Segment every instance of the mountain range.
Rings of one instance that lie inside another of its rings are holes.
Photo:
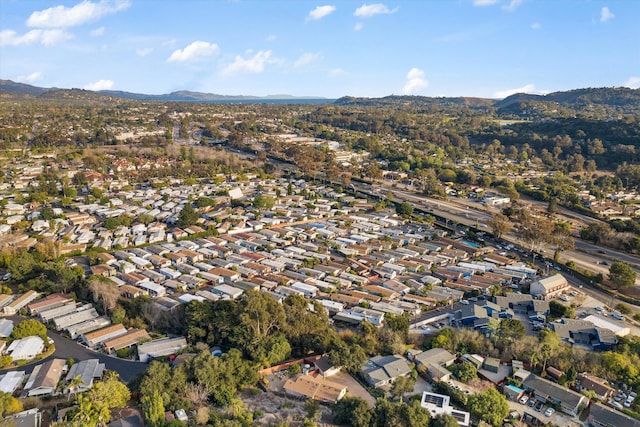
[[[242,102],[247,103],[315,103],[322,104],[331,103],[344,106],[396,107],[409,105],[416,108],[427,107],[463,107],[484,110],[492,110],[502,115],[525,116],[548,116],[550,112],[561,110],[566,115],[606,111],[605,115],[616,114],[640,114],[640,89],[632,89],[623,87],[601,88],[588,88],[557,92],[541,95],[518,93],[502,99],[463,97],[390,96],[379,98],[343,97],[336,100],[327,98],[317,97],[282,95],[257,96],[237,95],[223,95],[182,90],[160,95],[143,94],[121,91],[93,91],[78,89],[44,88],[7,80],[0,80],[0,95],[29,96],[42,97],[50,99],[96,99],[106,97],[145,101],[218,103]]]
[[[156,95],[144,94],[122,91],[103,90],[101,91],[92,91],[77,89],[47,88],[39,87],[13,81],[0,79],[0,92],[5,92],[17,94],[34,95],[38,96],[45,95],[49,98],[59,95],[62,99],[69,97],[62,92],[68,91],[92,93],[93,94],[136,100],[149,101],[198,102],[286,102],[316,102],[321,103],[334,101],[331,99],[321,97],[299,96],[295,96],[284,94],[270,95],[262,97],[258,96],[236,95],[225,95],[188,91],[177,91],[166,94]]]

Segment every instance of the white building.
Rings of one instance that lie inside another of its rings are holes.
[[[14,361],[21,360],[31,360],[44,351],[44,341],[39,336],[29,336],[27,337],[13,341],[6,352],[12,357]]]
[[[137,347],[140,361],[145,362],[149,361],[149,358],[152,358],[170,355],[184,349],[187,345],[186,339],[182,336],[177,338],[164,338],[140,344]]]
[[[442,395],[428,392],[423,392],[421,403],[421,406],[429,411],[432,417],[443,414],[451,415],[455,418],[459,425],[464,426],[470,426],[470,413],[454,409],[450,404],[450,397],[446,395]]]

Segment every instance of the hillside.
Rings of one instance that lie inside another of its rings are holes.
[[[584,115],[601,118],[612,117],[617,115],[640,114],[640,89],[622,88],[590,88],[550,93],[546,95],[537,95],[520,93],[512,95],[502,100],[495,102],[494,106],[500,115],[515,115],[520,117],[539,118],[548,116],[555,117],[569,117],[577,115]]]
[[[123,91],[113,91],[109,90],[99,91],[92,91],[81,89],[70,89],[44,88],[16,82],[9,80],[0,80],[0,93],[5,94],[45,96],[49,99],[78,99],[82,97],[93,100],[100,96],[113,97],[134,100],[147,101],[180,102],[262,102],[321,103],[331,102],[332,100],[320,97],[296,96],[282,94],[265,96],[225,95],[188,91],[177,91],[166,94],[155,95],[135,93]]]

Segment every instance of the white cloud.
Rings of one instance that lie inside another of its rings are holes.
[[[519,93],[537,94],[542,95],[549,93],[549,90],[540,90],[536,89],[534,84],[528,84],[523,87],[494,92],[493,97],[500,99],[505,98],[514,94]]]
[[[511,12],[516,10],[524,1],[525,0],[512,0],[507,4],[503,5],[502,8],[503,10]]]
[[[41,80],[43,76],[41,72],[34,72],[29,75],[25,76],[19,76],[15,78],[15,80],[21,82],[30,83],[35,82]]]
[[[142,48],[136,50],[136,54],[141,57],[143,57],[147,56],[153,52],[153,49],[151,48]]]
[[[640,87],[640,76],[632,76],[625,82],[624,86],[633,89],[639,89]]]
[[[335,11],[336,7],[332,5],[325,5],[323,6],[317,6],[315,9],[311,10],[306,18],[307,23],[309,21],[318,20],[323,18],[329,15]]]
[[[541,28],[541,24],[538,22],[533,22],[535,23],[531,24],[531,28],[535,30],[539,29]]]
[[[328,74],[329,77],[336,77],[348,74],[346,71],[341,68],[333,68],[335,69],[331,69]]]
[[[615,16],[609,9],[608,7],[602,7],[601,11],[600,20],[602,22],[606,22],[614,18]]]
[[[312,64],[313,63],[321,59],[322,57],[323,56],[319,53],[305,53],[299,57],[294,63],[294,67],[297,68],[302,68]]]
[[[267,36],[267,41],[272,42],[276,40],[277,40],[278,37],[274,34],[270,34],[272,35]]]
[[[103,35],[105,31],[105,27],[103,26],[90,31],[90,35],[94,37],[98,37]]]
[[[412,68],[407,74],[407,79],[403,88],[403,94],[408,95],[414,94],[428,87],[428,80],[426,79],[423,71],[417,68]]]
[[[28,26],[42,28],[52,28],[69,27],[81,25],[98,20],[104,16],[116,13],[129,8],[131,4],[129,0],[102,0],[96,3],[85,0],[80,3],[70,8],[61,5],[53,7],[40,11],[33,12],[26,22]]]
[[[8,45],[9,46],[13,46],[39,44],[50,46],[66,41],[74,37],[70,34],[60,29],[48,30],[36,29],[21,35],[12,30],[4,30],[0,31],[0,46]]]
[[[500,0],[473,0],[474,7],[475,6],[479,6],[481,7],[486,6],[490,6],[500,2]]]
[[[357,32],[357,31],[361,31],[363,29],[364,25],[362,22],[358,22],[354,25],[354,29],[353,30]]]
[[[114,83],[112,80],[98,80],[100,81],[93,82],[88,84],[84,86],[84,89],[87,90],[94,91],[109,90],[113,87]]]
[[[379,3],[369,5],[365,3],[360,7],[355,10],[354,15],[358,17],[368,18],[380,14],[392,14],[398,11],[397,7],[394,9],[389,9],[385,4]]]
[[[178,49],[173,52],[167,60],[169,62],[187,62],[199,60],[203,58],[217,54],[219,52],[219,48],[217,44],[201,41],[196,41],[182,49]]]
[[[247,59],[240,56],[236,56],[234,62],[223,68],[222,74],[228,76],[239,73],[259,73],[264,71],[265,64],[273,62],[270,59],[272,53],[271,49],[266,51],[259,51],[251,57]],[[246,53],[251,54],[251,50]]]

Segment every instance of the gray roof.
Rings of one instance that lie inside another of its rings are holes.
[[[84,385],[89,388],[93,382],[94,378],[98,378],[102,376],[105,368],[105,364],[99,362],[99,359],[89,359],[80,361],[72,365],[67,374],[66,381],[69,382],[73,380],[76,376],[80,376]]]
[[[552,382],[538,377],[534,375],[531,375],[522,383],[525,388],[533,389],[537,395],[546,397],[552,400],[560,402],[565,406],[569,408],[577,408],[580,403],[586,398],[582,395]]]
[[[434,348],[415,355],[414,360],[422,364],[427,365],[428,363],[439,364],[445,364],[453,362],[457,357],[448,351],[444,349],[440,348]]]
[[[377,356],[364,363],[362,370],[365,375],[371,378],[375,383],[392,380],[400,376],[408,375],[411,371],[411,369],[407,361],[402,356],[396,355],[392,355],[388,356]]]
[[[640,427],[640,420],[635,419],[627,415],[598,403],[594,403],[590,409],[589,421],[593,420],[602,425],[616,427]]]

